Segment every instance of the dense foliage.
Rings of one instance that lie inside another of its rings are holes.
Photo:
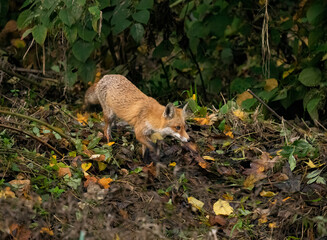
[[[25,30],[21,36],[29,41],[33,38],[37,44],[45,46],[46,62],[45,68],[62,72],[65,85],[72,86],[80,79],[86,82],[93,81],[97,67],[126,75],[136,82],[147,79],[141,83],[154,95],[165,95],[173,89],[188,89],[197,84],[201,97],[205,100],[218,99],[220,90],[230,98],[250,88],[262,98],[284,113],[282,109],[291,109],[291,114],[296,113],[303,117],[303,110],[309,113],[311,118],[317,119],[325,114],[327,45],[326,20],[327,4],[322,1],[269,1],[266,9],[264,1],[226,1],[222,0],[188,1],[161,1],[147,0],[133,1],[111,0],[76,1],[66,0],[27,0],[20,6],[22,11],[17,20],[18,27]],[[258,104],[256,99],[247,99],[241,104],[248,109],[252,109]],[[267,79],[276,79],[274,86],[267,86]]]

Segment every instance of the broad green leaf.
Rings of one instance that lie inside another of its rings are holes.
[[[61,9],[59,13],[59,17],[63,23],[69,27],[71,27],[75,22],[75,20],[71,12],[68,8],[63,8],[65,9]]]
[[[32,33],[32,29],[33,30],[31,27],[30,29],[28,29],[23,33],[22,38],[23,39],[31,33]]]
[[[101,139],[100,137],[96,137],[92,139],[88,145],[87,149],[88,147],[88,149],[92,149],[98,144]]]
[[[122,19],[122,21],[118,24],[113,27],[113,34],[117,35],[118,34],[125,30],[127,28],[131,25],[131,21],[130,21],[126,19]]]
[[[153,7],[154,1],[152,0],[141,0],[140,2],[136,7],[137,10],[150,9]]]
[[[303,69],[301,73],[299,75],[299,81],[304,85],[308,87],[318,86],[322,78],[322,75],[320,69],[313,67],[309,67],[304,69]]]
[[[143,38],[144,32],[145,32],[143,27],[142,24],[138,23],[134,24],[133,24],[130,30],[130,32],[134,40],[138,43],[140,43],[141,39]]]
[[[18,29],[22,29],[28,26],[32,20],[33,19],[32,16],[32,12],[28,9],[19,14],[17,21],[17,25]]]
[[[42,25],[38,25],[33,28],[32,33],[33,37],[38,44],[43,45],[44,42],[46,38],[47,34],[47,28]]]
[[[155,49],[153,52],[153,57],[157,58],[161,58],[170,55],[173,49],[173,47],[172,43],[168,40],[163,40]]]
[[[150,12],[147,10],[140,10],[142,11],[138,11],[132,15],[133,19],[138,22],[140,23],[147,24],[150,17]]]
[[[76,0],[76,4],[77,2],[80,6],[84,6],[86,2],[86,0]],[[108,0],[108,2],[109,2],[109,1]]]
[[[188,28],[187,35],[190,37],[195,37],[202,38],[207,37],[209,29],[208,27],[204,26],[202,22],[196,21],[194,22],[193,22],[189,29]]]
[[[77,32],[79,37],[88,42],[92,42],[93,40],[97,34],[98,33],[94,31],[89,29],[90,28],[86,28],[86,27],[81,25],[80,23],[77,28]]]
[[[92,15],[99,19],[100,18],[100,14],[101,12],[98,7],[99,6],[91,6],[93,7],[89,7],[88,10]]]
[[[82,61],[80,62],[85,62],[89,57],[93,51],[94,49],[93,43],[86,42],[81,40],[78,40],[73,44],[72,51],[77,60]]]
[[[113,26],[121,24],[122,22],[127,20],[127,19],[130,15],[130,10],[128,8],[124,7],[116,7],[116,8],[113,15],[111,19],[111,25]]]
[[[290,155],[288,160],[290,167],[291,171],[293,171],[295,169],[296,165],[296,160],[294,156],[293,157],[293,153],[291,154]]]
[[[93,81],[94,79],[96,69],[96,65],[94,61],[92,59],[88,59],[85,63],[81,63],[78,67],[78,74],[82,79],[85,83],[87,83]]]
[[[221,58],[223,63],[228,64],[230,64],[233,60],[233,53],[231,49],[229,48],[224,48],[221,53]]]
[[[319,177],[320,176],[317,176],[312,178],[306,183],[308,184],[312,184],[312,183],[316,182]]]
[[[317,97],[312,99],[308,102],[308,103],[306,107],[309,114],[312,119],[318,120],[319,117],[318,112],[318,106],[320,102],[320,96]]]
[[[317,21],[315,21],[318,16],[323,13],[325,9],[323,5],[321,4],[312,4],[307,11],[307,18],[310,24],[313,24]]]
[[[70,27],[65,26],[64,28],[64,32],[66,37],[70,44],[74,43],[77,38],[77,28],[75,25]]]

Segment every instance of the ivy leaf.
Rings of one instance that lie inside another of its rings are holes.
[[[17,21],[17,25],[18,29],[22,29],[28,26],[30,22],[31,22],[33,18],[31,17],[32,13],[32,12],[28,9],[24,11],[20,14],[19,15]]]
[[[131,25],[131,21],[130,21],[126,19],[122,19],[122,21],[118,24],[115,25],[113,29],[113,34],[117,35],[118,34],[125,30],[127,28]]]
[[[143,10],[139,11],[133,14],[132,16],[134,20],[140,23],[147,24],[150,17],[150,12],[147,10]]]
[[[80,62],[85,62],[91,54],[93,52],[94,48],[93,43],[86,42],[81,40],[79,40],[73,44],[72,51],[77,60],[82,61]]]
[[[135,24],[133,24],[130,30],[130,32],[134,40],[138,43],[140,42],[143,37],[144,33],[144,29],[142,25],[143,24],[137,23]]]
[[[309,67],[304,69],[303,69],[301,73],[299,75],[299,81],[304,85],[308,87],[318,86],[322,78],[322,75],[320,69],[313,67]]]
[[[153,7],[154,1],[152,0],[141,0],[140,2],[136,7],[137,10],[140,10],[149,9]]]
[[[45,26],[41,25],[38,25],[33,28],[32,33],[33,37],[38,44],[43,45],[44,42],[46,38],[47,34],[47,28]]]

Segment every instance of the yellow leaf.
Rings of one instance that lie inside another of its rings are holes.
[[[213,157],[209,156],[203,156],[203,159],[208,160],[215,161],[215,159]]]
[[[196,101],[196,94],[193,94],[192,97],[193,100]]]
[[[269,191],[264,191],[264,190],[260,192],[260,196],[265,197],[272,197],[276,195],[276,193]]]
[[[163,140],[163,139],[162,135],[158,132],[156,132],[151,135],[151,140],[154,144],[155,143],[159,140]]]
[[[233,114],[237,117],[243,121],[245,120],[247,116],[245,112],[241,111],[242,110],[238,109],[234,111],[233,110]]]
[[[92,164],[93,163],[82,163],[81,166],[82,168],[85,172],[91,168]]]
[[[240,107],[242,104],[242,102],[248,99],[252,99],[254,97],[247,91],[242,92],[244,93],[239,94],[236,100],[236,102]]]
[[[111,146],[116,143],[114,142],[110,142],[106,144],[109,146]]]
[[[99,171],[103,171],[105,168],[106,170],[107,164],[102,162],[98,162]]]
[[[295,69],[296,68],[292,68],[288,70],[283,72],[282,78],[284,79],[290,75]]]
[[[284,202],[291,198],[292,197],[287,197],[282,200]]]
[[[271,79],[266,79],[265,84],[264,90],[268,91],[269,92],[276,88],[277,86],[278,88],[278,81],[274,78],[269,78]]]
[[[258,219],[259,225],[260,225],[267,222],[268,220],[267,219],[267,215],[265,214],[263,214],[259,220]]]
[[[0,191],[0,199],[3,198],[3,199],[10,198],[16,198],[16,196],[14,192],[12,191],[11,191],[10,187],[6,187],[5,189]]]
[[[84,127],[87,123],[87,121],[89,117],[89,114],[87,113],[82,114],[78,113],[77,114],[77,119]]]
[[[25,48],[26,46],[26,44],[24,40],[18,39],[12,39],[11,42],[12,45],[17,48]]]
[[[245,180],[243,184],[244,187],[247,188],[253,188],[254,186],[254,184],[257,180],[253,174],[250,174]]]
[[[168,165],[174,167],[176,166],[176,162],[173,162]]]
[[[104,189],[107,189],[111,186],[109,185],[113,180],[114,179],[104,177],[104,178],[99,179],[98,182],[99,184],[103,186]]]
[[[213,208],[214,211],[216,215],[225,215],[227,216],[231,214],[232,212],[233,214],[233,209],[227,201],[219,199],[218,201],[214,203]]]
[[[224,130],[224,133],[225,135],[231,137],[229,138],[234,138],[234,136],[232,132],[233,131],[229,131],[225,132]]]
[[[272,228],[277,228],[277,226],[276,222],[273,222],[268,224],[269,228],[274,229]]]
[[[231,193],[226,193],[225,195],[224,193],[222,197],[226,200],[232,201],[233,199],[233,195],[229,194]]]
[[[317,168],[317,166],[310,160],[308,162],[304,162],[311,168]]]
[[[52,230],[46,227],[42,227],[40,231],[40,233],[45,233],[51,236],[55,235],[54,234]]]
[[[192,197],[188,197],[188,203],[189,203],[194,207],[200,210],[201,210],[204,205],[205,204],[201,201],[196,199],[197,198]]]

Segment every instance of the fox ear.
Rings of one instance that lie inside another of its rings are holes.
[[[184,106],[182,112],[183,112],[183,116],[184,116],[188,115],[186,114],[186,110],[188,106],[189,102],[187,102]]]
[[[165,118],[169,118],[170,119],[174,117],[175,113],[175,109],[172,103],[168,103],[165,108],[163,115]]]

